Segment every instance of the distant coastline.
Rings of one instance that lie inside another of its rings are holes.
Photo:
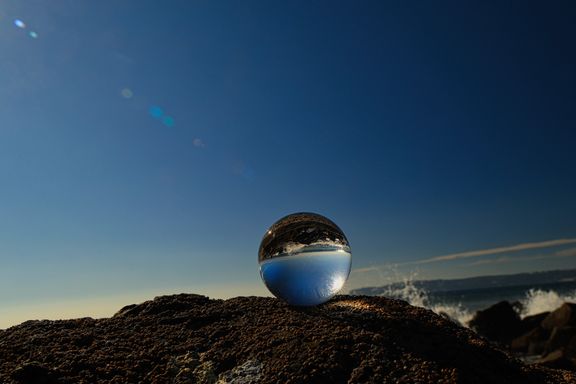
[[[432,293],[473,290],[480,289],[530,286],[551,284],[567,282],[576,282],[576,269],[568,269],[564,270],[555,270],[526,273],[499,275],[478,276],[474,277],[459,279],[414,280],[409,283],[414,287]],[[391,290],[395,290],[404,286],[407,282],[398,282],[374,287],[363,287],[350,290],[350,295],[366,295],[373,296],[385,294]]]

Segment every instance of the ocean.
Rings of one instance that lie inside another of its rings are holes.
[[[519,313],[521,317],[528,316],[543,312],[555,310],[565,302],[576,302],[576,281],[512,286],[482,288],[459,290],[430,292],[421,287],[417,286],[410,281],[406,281],[402,284],[387,288],[380,295],[406,300],[413,305],[428,308],[437,313],[443,313],[456,320],[463,325],[467,324],[474,315],[476,311],[484,309],[500,301],[516,302],[520,303]]]

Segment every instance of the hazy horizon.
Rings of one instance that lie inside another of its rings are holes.
[[[576,129],[576,53],[573,49],[575,3],[434,2],[417,4],[402,2],[239,2],[77,1],[5,0],[0,9],[0,328],[28,318],[112,314],[123,306],[166,293],[190,292],[220,297],[268,293],[258,274],[257,249],[267,227],[289,213],[308,211],[325,215],[344,231],[352,249],[352,272],[346,288],[374,285],[401,276],[445,278],[576,268]]]
[[[199,288],[186,287],[181,290],[176,289],[153,292],[142,292],[130,294],[105,296],[106,297],[90,297],[83,299],[71,299],[61,300],[57,299],[46,302],[29,303],[22,305],[16,305],[0,311],[0,329],[5,329],[29,320],[62,320],[85,317],[100,318],[110,317],[126,305],[139,304],[158,296],[185,293],[201,294],[214,299],[227,299],[240,296],[273,296],[262,284],[255,284],[251,286],[220,288],[206,286]],[[412,283],[419,280],[428,280],[419,277],[417,273],[406,275],[399,274],[397,268],[391,265],[383,268],[383,278],[372,287],[377,287],[396,282],[407,282]],[[492,274],[463,277],[445,278],[446,280],[465,278],[509,275],[525,272],[503,273],[496,272]],[[348,283],[340,294],[346,294],[353,289],[371,287],[371,285],[365,285],[353,287]],[[563,269],[555,269],[550,271],[557,271]],[[544,271],[531,271],[535,272],[546,272]],[[36,313],[37,317],[31,316]]]

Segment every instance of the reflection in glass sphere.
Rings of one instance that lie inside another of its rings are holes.
[[[334,223],[325,217],[315,213],[295,213],[282,218],[271,226],[262,240],[259,251],[260,274],[266,286],[275,296],[283,299],[291,305],[306,306],[318,305],[325,302],[335,295],[342,288],[348,277],[351,267],[351,252],[348,241],[340,228]]]

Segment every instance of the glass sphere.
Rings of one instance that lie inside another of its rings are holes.
[[[259,250],[258,258],[261,278],[267,287],[275,296],[284,300],[291,305],[304,306],[312,306],[326,302],[342,289],[349,275],[351,267],[351,252],[348,241],[340,228],[329,219],[321,215],[313,213],[295,213],[282,218],[272,225],[263,237]]]

